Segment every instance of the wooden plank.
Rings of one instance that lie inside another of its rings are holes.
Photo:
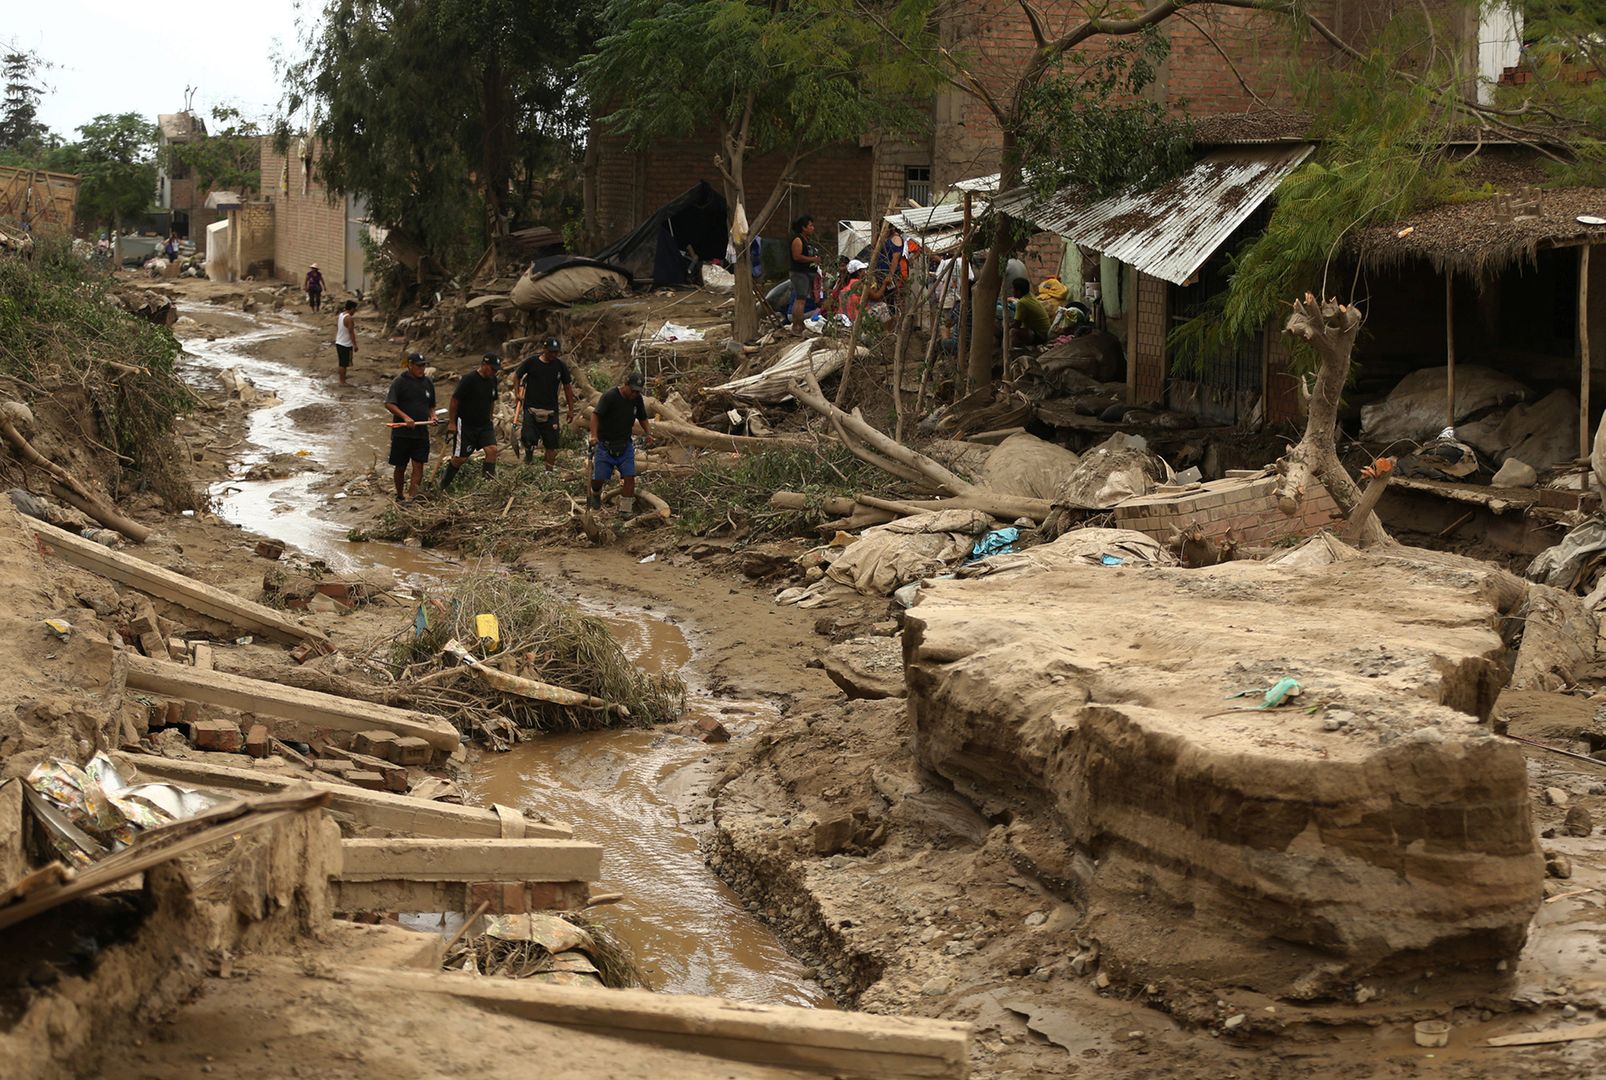
[[[1518,1033],[1488,1038],[1487,1043],[1490,1047],[1524,1046],[1545,1044],[1606,1037],[1606,1021],[1592,1023],[1537,1032]]]
[[[496,838],[503,835],[501,818],[492,810],[444,803],[281,775],[258,769],[235,768],[184,760],[119,752],[113,755],[118,764],[132,766],[141,777],[221,790],[259,793],[283,791],[303,784],[330,795],[329,809],[365,826],[403,835],[449,838]],[[524,818],[527,837],[562,839],[572,838],[572,827],[564,823],[542,822]]]
[[[343,881],[397,880],[467,882],[483,881],[590,882],[600,878],[602,849],[599,845],[567,839],[536,838],[519,839],[362,838],[342,840],[343,861],[340,877]]]
[[[552,986],[519,980],[484,979],[452,974],[377,970],[353,966],[332,976],[351,985],[416,994],[447,994],[491,1010],[529,1020],[596,1031],[618,1037],[701,1053],[718,1058],[871,1078],[961,1078],[968,1075],[968,1025],[944,1021],[734,1002],[688,995],[663,995],[646,991]]]
[[[260,604],[237,597],[215,587],[85,539],[36,519],[24,516],[22,520],[64,561],[250,633],[291,644],[307,641],[323,643],[328,639],[316,628],[301,626],[284,615]]]
[[[1593,431],[1590,424],[1590,395],[1592,376],[1592,361],[1589,339],[1589,282],[1591,245],[1580,247],[1577,311],[1577,334],[1580,348],[1579,431],[1579,458],[1588,459],[1592,449]]]
[[[180,699],[279,718],[321,728],[349,731],[381,729],[426,740],[435,750],[450,753],[460,746],[460,734],[446,721],[423,713],[375,704],[221,672],[208,672],[127,653],[127,687]]]

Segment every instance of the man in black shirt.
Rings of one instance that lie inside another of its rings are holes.
[[[494,477],[497,449],[492,412],[497,393],[501,361],[499,355],[486,353],[476,369],[464,375],[455,387],[448,409],[447,432],[453,441],[452,456],[442,477],[442,489],[449,489],[461,467],[475,451],[483,448],[485,453],[483,468],[486,478]]]
[[[644,378],[640,372],[632,371],[621,384],[604,393],[593,408],[590,429],[590,446],[594,459],[591,490],[587,505],[592,509],[600,509],[602,488],[617,470],[623,484],[620,502],[621,514],[626,517],[633,515],[636,468],[634,446],[631,436],[632,427],[638,421],[650,447],[651,437],[643,394]]]
[[[543,445],[546,472],[554,471],[559,440],[558,409],[558,392],[561,384],[567,404],[567,420],[572,423],[575,413],[575,398],[570,370],[558,355],[560,345],[557,339],[548,337],[538,355],[525,360],[515,373],[515,415],[521,418],[521,437],[526,463],[533,463],[534,447],[538,441]]]
[[[407,368],[392,381],[385,400],[386,409],[401,423],[392,429],[389,462],[394,468],[395,499],[399,502],[404,501],[403,486],[407,467],[411,463],[411,481],[409,497],[417,497],[429,451],[429,425],[433,423],[436,396],[433,381],[426,373],[426,358],[420,353],[409,354]]]

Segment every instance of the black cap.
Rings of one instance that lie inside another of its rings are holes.
[[[409,365],[423,366],[427,366],[427,362],[425,356],[420,352],[414,352],[407,355],[407,361]]]
[[[547,337],[543,343],[544,350],[555,352],[561,351],[561,345],[559,339],[555,337]]]
[[[638,371],[631,371],[626,377],[626,384],[638,390],[643,388],[645,382],[643,374]]]
[[[487,353],[482,356],[482,363],[488,364],[495,370],[500,369],[502,363],[501,358],[498,354],[492,353]]]

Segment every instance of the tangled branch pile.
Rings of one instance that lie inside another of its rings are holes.
[[[489,918],[486,931],[456,945],[443,961],[446,970],[570,985],[587,984],[616,988],[641,987],[642,978],[624,946],[602,925],[579,914],[532,913]]]
[[[68,451],[101,446],[106,461],[96,463],[115,497],[153,490],[170,509],[195,509],[198,497],[185,476],[181,456],[173,453],[172,430],[175,417],[193,399],[173,373],[179,346],[169,330],[124,312],[107,298],[111,279],[74,256],[65,239],[39,238],[32,261],[0,257],[0,392],[31,406],[38,416],[69,425],[55,441]]]
[[[535,700],[488,687],[464,667],[441,671],[440,651],[451,638],[470,646],[478,642],[474,616],[486,612],[497,616],[501,648],[484,658],[486,663],[508,673],[534,679],[627,707],[630,723],[646,727],[677,718],[684,709],[685,685],[677,675],[646,675],[629,660],[604,623],[529,578],[502,572],[470,572],[457,581],[450,602],[435,605],[427,630],[396,645],[391,659],[412,706],[447,717],[465,731],[496,732],[505,718],[521,728],[541,731],[593,729],[617,724],[615,714],[604,709]]]
[[[583,489],[555,474],[506,462],[493,479],[480,478],[475,467],[465,471],[451,496],[432,494],[428,499],[388,508],[368,535],[375,539],[399,541],[415,536],[424,547],[449,547],[466,553],[514,557],[541,537],[556,531],[571,532],[574,498],[565,489],[572,486],[583,498]]]
[[[773,509],[769,497],[778,490],[802,492],[818,503],[831,496],[850,496],[859,491],[885,489],[887,475],[857,459],[837,442],[823,442],[818,450],[778,449],[744,453],[734,460],[726,457],[702,457],[690,471],[654,478],[653,490],[674,506],[678,527],[697,536],[745,528],[748,538],[759,539],[805,532],[822,517],[817,506],[803,510]]]

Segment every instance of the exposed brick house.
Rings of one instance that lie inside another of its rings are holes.
[[[292,140],[287,153],[279,153],[268,138],[262,140],[260,171],[264,198],[272,205],[274,245],[274,276],[299,285],[311,264],[317,263],[330,290],[342,287],[351,292],[368,287],[366,260],[361,237],[369,229],[364,202],[358,197],[328,190],[317,176],[314,148],[304,140]]]

